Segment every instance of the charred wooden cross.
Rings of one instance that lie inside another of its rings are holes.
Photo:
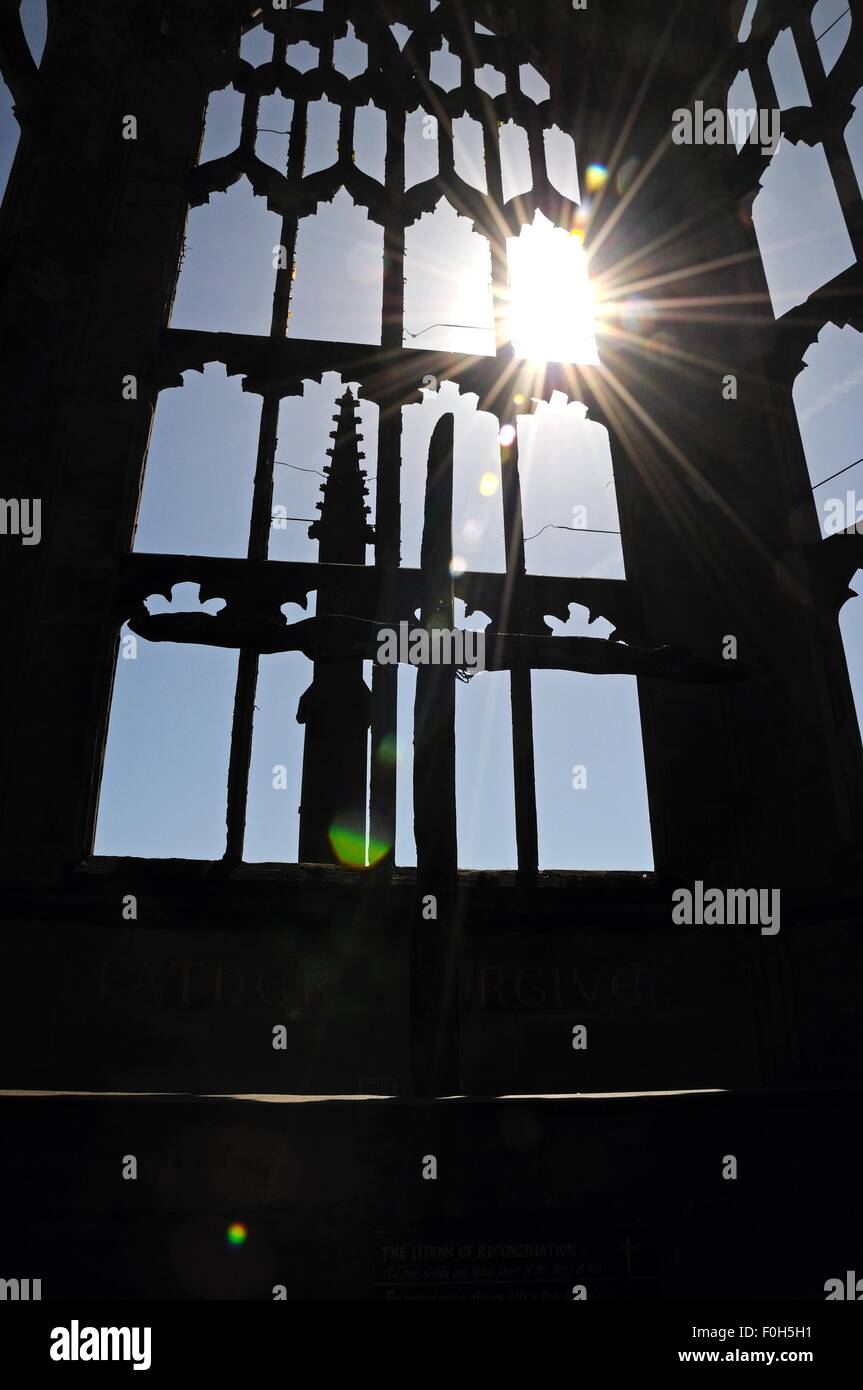
[[[230,605],[216,615],[185,613],[135,616],[128,625],[141,638],[235,648],[255,655],[299,651],[314,663],[314,680],[301,699],[297,717],[305,726],[299,854],[301,862],[342,862],[333,841],[334,827],[340,827],[365,846],[368,829],[367,736],[370,720],[369,692],[362,676],[362,661],[377,662],[382,628],[396,629],[407,613],[370,618],[331,610],[344,602],[345,578],[333,589],[332,571],[364,573],[365,544],[374,535],[367,523],[355,400],[349,391],[341,398],[320,520],[309,531],[319,542],[320,581],[317,587],[318,616],[290,624],[255,615],[249,602],[232,611]],[[554,669],[595,674],[625,674],[684,682],[724,683],[742,678],[744,666],[676,645],[644,648],[609,639],[558,636],[490,629],[485,632],[484,670],[512,673],[514,719],[530,705],[523,686],[534,669]],[[419,882],[437,893],[454,882],[457,866],[455,760],[456,665],[418,665],[414,725],[414,821]],[[428,633],[454,629],[452,534],[454,416],[446,414],[437,423],[430,442],[419,586],[413,586],[409,609],[419,607],[419,630]],[[516,811],[532,793],[532,764],[515,758]],[[529,843],[535,841],[535,827],[527,819]]]
[[[354,658],[376,662],[381,629],[398,629],[398,620],[368,620],[343,614],[325,614],[283,626],[275,622],[230,616],[225,612],[216,615],[187,613],[138,616],[129,620],[130,631],[153,642],[174,642],[231,648],[243,648],[264,654],[297,651],[316,663]],[[744,663],[724,661],[675,643],[655,648],[643,648],[602,638],[541,636],[486,630],[485,670],[554,669],[593,674],[626,674],[695,683],[726,683],[742,679],[746,673]],[[425,627],[430,639],[440,624],[431,623]],[[423,630],[423,623],[411,626],[411,633]],[[402,664],[417,665],[421,663],[401,660]]]
[[[397,629],[402,616],[367,619],[347,614],[326,612],[291,624],[233,614],[226,608],[216,615],[187,613],[134,616],[128,623],[132,632],[154,642],[170,641],[251,650],[263,654],[299,651],[315,663],[338,662],[353,658],[375,662],[382,628]],[[541,635],[486,629],[486,671],[554,669],[593,674],[628,674],[683,682],[726,683],[742,679],[746,673],[741,662],[729,662],[675,643],[648,649],[605,638]],[[419,628],[453,630],[452,529],[453,457],[453,416],[442,416],[433,433],[430,446],[421,565],[424,586]]]

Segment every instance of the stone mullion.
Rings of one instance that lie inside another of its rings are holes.
[[[512,743],[517,852],[520,877],[530,882],[538,872],[538,832],[535,783],[531,671],[511,672]],[[505,607],[495,618],[503,630],[524,630],[524,614],[521,601],[525,567],[521,492],[518,465],[518,435],[510,446],[507,462],[502,464],[504,527],[507,571],[512,583],[506,586]],[[496,342],[499,358],[506,372],[506,349],[508,340],[507,309],[510,289],[505,228],[501,226],[491,242],[492,274]],[[484,121],[486,176],[490,203],[500,209],[503,205],[501,158],[497,127]],[[516,376],[506,377],[506,396],[490,404],[501,421],[516,424],[515,406],[512,397],[516,390]]]
[[[380,856],[380,873],[390,873],[395,861],[396,802],[397,667],[375,664],[372,685],[370,801],[369,835]],[[375,563],[379,574],[379,611],[384,617],[397,608],[397,574],[400,562],[400,483],[402,428],[402,406],[390,398],[381,404],[379,417],[376,504]],[[405,232],[398,212],[404,189],[405,163],[405,113],[400,110],[387,112],[387,147],[385,173],[388,215],[384,231],[384,253],[381,344],[385,353],[391,353],[395,364],[404,344],[404,296]]]
[[[239,657],[231,740],[228,780],[226,861],[237,864],[242,858],[248,798],[248,781],[252,751],[255,700],[259,667],[259,655],[252,650],[242,650]],[[249,561],[267,559],[271,527],[273,487],[280,401],[276,393],[268,393],[263,400],[253,497],[248,554]],[[294,212],[287,212],[283,218],[279,245],[283,250],[283,263],[277,266],[270,334],[272,342],[283,340],[287,330],[299,221]],[[307,103],[299,100],[295,103],[291,128],[287,174],[289,185],[295,186],[302,177],[307,145]]]

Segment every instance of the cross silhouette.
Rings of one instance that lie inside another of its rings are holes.
[[[630,1244],[629,1236],[626,1234],[624,1245],[617,1248],[625,1253],[626,1263],[626,1270],[627,1278],[631,1277],[631,1253],[639,1248]]]

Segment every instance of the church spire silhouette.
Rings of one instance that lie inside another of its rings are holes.
[[[364,866],[367,824],[368,729],[370,722],[370,693],[364,681],[362,659],[316,661],[312,683],[301,698],[296,717],[305,727],[302,784],[302,809],[299,857],[302,862],[345,863],[358,867]],[[321,515],[309,528],[309,537],[317,540],[319,564],[365,565],[366,545],[374,541],[374,528],[368,523],[367,491],[356,398],[348,388],[338,400],[328,464],[324,466],[323,499],[316,505]],[[317,616],[346,612],[343,581],[321,574],[316,597]]]
[[[319,542],[318,560],[322,563],[364,564],[365,560],[365,546],[373,540],[374,531],[367,521],[369,510],[364,501],[368,493],[366,475],[361,466],[365,456],[358,446],[362,443],[357,412],[357,401],[348,387],[337,403],[340,413],[333,419],[336,427],[330,434],[334,446],[326,451],[332,462],[324,467],[326,480],[322,488],[323,500],[316,505],[322,516],[310,526],[308,535]],[[326,611],[321,605],[319,592],[318,612]]]

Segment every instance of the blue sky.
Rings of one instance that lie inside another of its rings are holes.
[[[140,641],[135,660],[119,659],[96,845],[97,853],[212,858],[224,851],[227,760],[237,653]],[[652,861],[635,679],[546,672],[533,675],[541,867],[649,870]],[[158,399],[135,550],[243,557],[246,552],[260,402],[216,363]],[[574,509],[584,507],[587,527],[614,532],[619,527],[605,430],[560,398],[522,419],[519,443],[529,570],[537,574],[625,576],[618,537],[542,528],[572,524]],[[174,327],[268,333],[280,222],[244,180],[190,214],[184,263],[172,320]],[[401,563],[418,564],[428,440],[439,414],[450,409],[456,417],[454,550],[464,568],[504,571],[497,422],[449,385],[403,411]],[[301,225],[290,336],[380,342],[380,229],[343,193]],[[487,243],[445,206],[408,230],[406,324],[423,347],[479,352],[494,350]],[[783,312],[848,263],[847,234],[831,208],[820,154],[782,141],[753,211],[777,314]],[[515,860],[508,680],[487,672],[457,691],[459,860],[462,867],[513,867]],[[287,862],[296,858],[301,744],[296,704],[311,678],[311,664],[298,654],[261,658],[250,783],[246,859]],[[794,392],[813,484],[862,455],[863,338],[852,330],[828,327],[810,351]],[[291,517],[314,517],[339,379],[331,375],[281,403],[274,500]],[[414,672],[400,667],[398,863],[413,864],[410,754]],[[242,99],[230,88],[210,100],[202,160],[229,153],[238,143]],[[261,102],[257,154],[284,170],[292,103],[277,95]],[[321,102],[313,109],[307,171],[328,166],[335,156],[334,108]],[[407,185],[436,173],[436,142],[423,138],[422,112],[410,118]],[[793,50],[784,39],[770,58],[782,106],[806,99]],[[370,107],[358,116],[358,163],[379,177],[383,150],[380,114]],[[316,559],[305,523],[291,521],[271,531],[271,559]],[[571,142],[557,132],[546,142],[550,174],[561,191],[574,194],[579,184]],[[483,186],[476,124],[465,120],[457,129],[456,152],[461,176]],[[508,194],[530,185],[521,131],[508,127],[503,149]],[[863,693],[862,602],[846,607],[843,624],[856,690]],[[377,408],[360,404],[371,508],[375,502]],[[18,133],[4,88],[0,120],[0,178],[7,175]],[[272,41],[260,29],[245,38],[242,55],[255,65],[268,60]],[[42,44],[44,3],[24,0],[23,12],[31,44]],[[841,20],[821,43],[825,62],[835,61],[848,30]],[[859,175],[863,151],[863,112],[849,126],[849,144]],[[362,46],[349,36],[336,58],[349,71],[363,62]],[[198,608],[196,590],[188,585],[175,589],[172,608]],[[863,499],[863,472],[854,469],[842,479],[842,495],[856,483]],[[566,632],[587,632],[585,610],[575,608]],[[843,7],[820,0],[824,28]],[[286,767],[287,790],[274,788],[273,768]],[[587,768],[587,788],[573,787],[573,768]],[[437,321],[464,323],[467,328],[423,330]],[[288,605],[289,621],[314,611],[314,594],[307,612]],[[599,619],[589,633],[605,637],[609,625]],[[739,88],[730,104],[748,104]]]

